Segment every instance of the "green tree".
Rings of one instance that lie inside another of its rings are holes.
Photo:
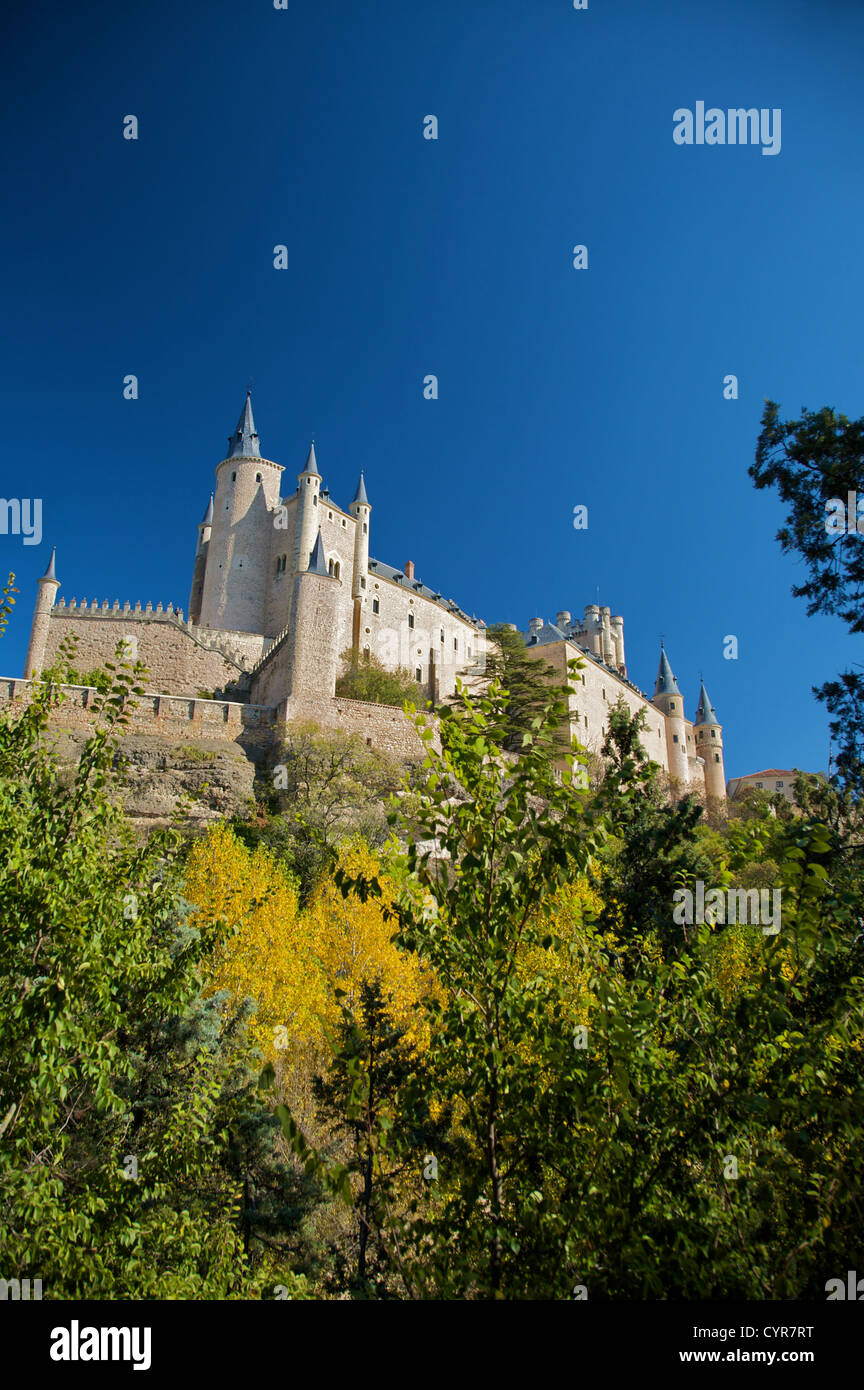
[[[32,703],[0,715],[0,821],[4,829],[4,853],[0,869],[0,1196],[3,1267],[16,1277],[39,1277],[49,1298],[255,1298],[274,1280],[267,1262],[250,1260],[243,1183],[253,1165],[260,1172],[262,1112],[240,1014],[227,1012],[223,999],[202,999],[199,969],[213,943],[189,928],[171,877],[178,836],[170,830],[138,846],[110,794],[116,788],[118,743],[141,683],[142,667],[109,663],[110,686],[94,703],[95,724],[71,780],[62,778],[50,738],[51,719],[63,703],[59,684],[68,674],[62,660],[32,688]],[[282,1278],[298,1294],[303,1288],[288,1271]],[[270,1151],[276,1136],[270,1119]]]
[[[864,632],[864,546],[853,516],[849,529],[831,525],[826,505],[834,498],[845,507],[850,492],[864,500],[864,418],[852,421],[827,406],[816,412],[804,410],[799,420],[782,421],[777,403],[766,402],[755,460],[749,471],[757,489],[774,488],[788,509],[786,522],[777,535],[783,550],[801,556],[807,573],[806,583],[792,587],[793,595],[807,599],[807,613],[839,616],[853,634]],[[864,674],[858,668],[846,670],[813,691],[829,712],[831,733],[838,746],[835,768],[836,779],[860,798],[864,790]]]
[[[404,703],[421,704],[424,698],[421,687],[406,669],[400,668],[395,671],[387,670],[379,659],[369,652],[357,653],[350,649],[342,654],[343,671],[336,681],[335,694],[344,698],[403,707]]]

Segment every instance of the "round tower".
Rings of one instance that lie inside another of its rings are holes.
[[[661,643],[661,655],[652,703],[665,717],[666,728],[668,769],[670,778],[683,789],[689,785],[689,770],[683,700],[664,648]]]
[[[188,616],[193,625],[199,622],[203,596],[208,548],[211,535],[214,511],[214,496],[211,492],[209,503],[198,529],[198,537],[188,609]]]
[[[317,465],[313,441],[311,445],[303,471],[298,475],[298,492],[296,519],[294,560],[293,569],[295,574],[305,572],[309,567],[311,554],[320,526],[319,515],[319,497],[321,478]]]
[[[56,548],[53,548],[47,570],[38,581],[38,589],[25,664],[24,675],[25,679],[34,679],[42,669],[50,627],[50,617],[60,583],[56,578],[55,567]]]
[[[293,580],[292,629],[289,638],[287,685],[288,696],[295,701],[315,706],[323,698],[333,697],[339,670],[339,655],[343,648],[343,633],[340,621],[340,595],[342,581],[329,574],[320,528],[305,567]]]
[[[199,616],[202,627],[257,633],[264,632],[273,514],[279,503],[281,466],[261,456],[251,408],[249,391],[236,429],[229,441],[229,453],[216,468],[216,487]]]
[[[726,783],[723,756],[722,728],[716,718],[716,714],[707,694],[704,683],[700,681],[700,694],[694,726],[697,756],[701,758],[704,764],[704,772],[706,796],[710,799],[726,802]]]
[[[619,615],[611,615],[611,627],[616,655],[616,663],[620,673],[626,677],[626,668],[623,625],[623,617]]]

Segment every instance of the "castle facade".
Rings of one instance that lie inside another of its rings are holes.
[[[400,710],[337,697],[334,689],[347,657],[375,656],[388,670],[407,669],[433,705],[453,694],[458,679],[482,673],[486,625],[416,577],[410,560],[400,569],[370,557],[371,507],[362,472],[347,510],[333,500],[319,472],[313,442],[293,493],[283,497],[283,467],[262,456],[248,393],[226,456],[216,467],[216,485],[198,529],[187,617],[175,604],[59,601],[55,554],[39,582],[23,683],[51,665],[65,636],[76,634],[78,667],[86,671],[112,659],[118,647],[148,665],[151,688],[143,717],[175,723],[186,704],[189,718],[232,729],[254,723],[262,730],[301,719],[366,735],[366,742],[405,755],[419,751],[419,740]],[[622,617],[590,604],[581,622],[562,610],[553,624],[532,618],[525,639],[563,678],[571,657],[584,662],[570,705],[571,730],[587,749],[600,752],[611,705],[621,698],[633,712],[645,711],[645,750],[667,772],[674,788],[725,800],[722,731],[703,685],[694,722],[685,719],[683,698],[663,649],[654,695],[651,700],[627,678]]]

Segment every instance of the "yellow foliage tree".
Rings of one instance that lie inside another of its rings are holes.
[[[185,894],[195,908],[192,926],[222,924],[207,986],[209,993],[225,989],[236,1002],[251,997],[257,1009],[249,1031],[267,1060],[290,1048],[320,1050],[341,1015],[337,988],[348,1005],[359,998],[360,982],[378,980],[395,1022],[405,1027],[411,1041],[423,1043],[424,1022],[419,1005],[431,983],[414,956],[401,952],[392,940],[393,926],[386,913],[396,890],[386,876],[381,877],[383,897],[363,900],[354,892],[344,898],[332,877],[325,877],[315,890],[306,909],[300,912],[296,880],[264,846],[249,850],[226,825],[218,825],[194,845],[187,864]],[[379,860],[361,839],[346,841],[338,850],[338,866],[345,871],[371,878],[379,875]]]

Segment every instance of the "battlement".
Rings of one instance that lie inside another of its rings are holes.
[[[79,602],[73,598],[67,602],[60,598],[50,611],[52,620],[72,618],[88,621],[142,622],[167,624],[182,631],[203,650],[218,653],[239,672],[247,674],[250,668],[250,647],[267,646],[271,640],[262,635],[203,628],[184,616],[183,610],[175,605],[158,603],[155,607],[149,602],[142,606],[139,600],[134,606],[127,602],[121,607],[119,601],[94,600],[88,605],[86,599]]]
[[[145,693],[129,700],[130,721],[128,727],[130,733],[153,733],[173,738],[183,734],[207,739],[224,738],[232,741],[245,732],[265,733],[268,739],[275,724],[276,712],[274,708],[237,702],[173,696],[154,693]],[[66,698],[52,718],[54,724],[85,728],[93,727],[98,690],[91,686],[61,685],[60,689]],[[39,681],[0,677],[0,706],[30,704]]]

